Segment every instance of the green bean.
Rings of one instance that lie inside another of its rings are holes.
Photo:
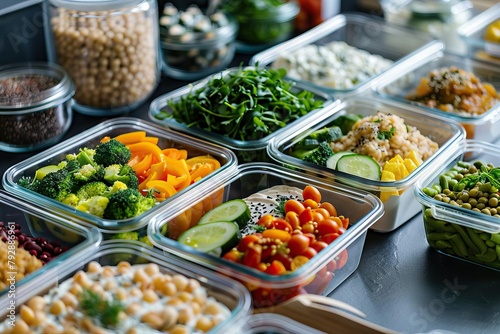
[[[449,181],[448,179],[448,184],[450,189],[453,189],[458,182],[456,179],[450,179]]]
[[[486,240],[485,243],[488,247],[492,248],[496,246],[496,242],[495,244],[494,242],[490,240]]]
[[[480,233],[479,236],[483,241],[490,240],[491,236],[489,233],[488,233],[482,232],[484,233]]]
[[[431,217],[425,217],[424,219],[424,223],[429,226],[435,230],[443,232],[446,232],[455,233],[456,231],[451,224],[443,221],[437,220]]]
[[[462,183],[458,183],[453,187],[453,191],[459,192],[460,191],[464,190],[465,186],[466,185]]]
[[[435,248],[438,249],[443,250],[448,248],[452,248],[451,244],[448,241],[444,240],[437,240],[435,243]]]
[[[495,233],[497,234],[491,234],[490,240],[500,245],[500,233]]]
[[[435,189],[427,187],[426,187],[421,190],[427,195],[431,197],[433,197],[438,194],[438,191]]]
[[[498,260],[499,258],[500,260],[500,246],[498,243],[495,248]]]
[[[448,180],[448,178],[444,175],[440,175],[439,178],[439,182],[442,189],[449,189]]]
[[[473,164],[479,171],[481,168],[481,166],[486,166],[483,162],[478,160],[479,161],[475,161]]]
[[[470,163],[463,161],[458,161],[457,164],[457,166],[464,168],[468,168],[472,165]]]
[[[426,208],[424,211],[424,216],[427,217],[433,218],[431,209],[430,208]]]
[[[452,224],[451,226],[456,230],[467,246],[468,247],[475,253],[479,253],[480,251],[479,249],[474,243],[468,235],[465,229],[461,226],[457,224]]]
[[[432,233],[428,233],[426,236],[428,240],[436,241],[441,240],[448,240],[454,235],[453,233],[445,232],[430,232]]]
[[[435,184],[430,187],[434,189],[439,193],[441,193],[443,190],[441,186],[439,185],[441,184]]]
[[[478,234],[474,232],[474,230],[468,227],[466,227],[466,231],[467,231],[469,236],[472,241],[477,247],[479,249],[479,253],[482,254],[484,254],[487,250],[488,248],[485,242],[480,238]]]
[[[448,171],[444,174],[451,177],[452,178],[453,178],[459,173],[453,169]]]
[[[468,255],[467,247],[461,238],[460,235],[456,234],[451,238],[450,239],[450,243],[452,246],[452,248],[457,255],[463,257],[467,257]]]
[[[490,248],[483,254],[476,254],[475,257],[476,258],[481,261],[486,262],[492,262],[496,260],[498,258],[496,250],[492,248]]]

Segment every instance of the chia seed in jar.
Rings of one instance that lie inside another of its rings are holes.
[[[73,83],[65,71],[55,64],[42,63],[11,64],[0,68],[0,149],[13,152],[25,152],[48,146],[58,141],[69,128],[72,117],[70,105],[74,90]]]

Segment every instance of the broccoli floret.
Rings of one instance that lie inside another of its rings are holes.
[[[83,185],[82,185],[76,193],[76,196],[81,200],[86,200],[92,197],[97,196],[106,196],[109,190],[109,189],[108,185],[103,182],[97,181],[93,181],[95,182],[90,182]]]
[[[80,201],[80,199],[76,194],[72,193],[70,193],[63,199],[60,201],[64,204],[66,204],[74,207],[77,206]]]
[[[333,126],[329,127],[325,127],[321,129],[317,130],[313,132],[304,139],[313,139],[318,141],[318,143],[325,142],[330,142],[334,141],[338,139],[343,135],[341,130],[340,127],[336,126]]]
[[[104,196],[97,195],[85,200],[81,200],[76,207],[76,209],[99,217],[103,217],[109,202],[108,198]]]
[[[137,189],[139,185],[138,177],[136,175],[134,170],[130,166],[126,164],[122,165],[118,164],[114,164],[104,168],[104,180],[111,184],[117,181],[122,182],[126,184],[127,188],[132,188]]]
[[[56,171],[47,174],[39,183],[37,187],[37,192],[43,195],[59,201],[62,201],[65,197],[74,192],[75,188],[75,183],[70,172],[68,172],[67,168],[63,168]]]
[[[139,236],[138,232],[132,231],[130,232],[125,232],[114,234],[109,238],[112,239],[120,239],[131,240],[135,241],[139,240]]]
[[[78,154],[77,155],[76,159],[79,163],[81,167],[82,166],[89,164],[94,165],[94,166],[98,164],[94,161],[94,157],[96,153],[97,152],[93,149],[87,148],[81,148]]]
[[[99,144],[95,149],[95,154],[93,158],[96,163],[106,166],[117,164],[121,165],[125,165],[129,161],[131,157],[131,153],[129,149],[126,145],[115,139],[110,139],[109,141]]]
[[[146,244],[146,245],[150,246],[154,246],[154,245],[150,240],[147,235],[141,237],[137,240],[139,241]]]
[[[109,202],[104,213],[104,218],[109,219],[128,219],[140,215],[154,206],[156,202],[155,198],[151,196],[144,196],[136,189],[132,188],[128,188],[117,192],[109,196]]]
[[[21,186],[29,190],[31,190],[37,192],[38,192],[37,189],[40,181],[30,176],[22,176],[18,181],[17,183]]]
[[[108,189],[107,195],[108,197],[112,194],[118,191],[127,189],[127,185],[124,183],[120,181],[115,181],[112,186],[111,185]]]
[[[90,182],[102,180],[104,176],[104,171],[100,165],[95,166],[91,164],[87,164],[82,166],[73,174],[73,176],[76,181],[84,183],[86,182]]]
[[[316,148],[303,154],[302,159],[305,161],[313,163],[322,166],[326,166],[327,161],[334,153],[331,148],[328,142],[321,142]]]

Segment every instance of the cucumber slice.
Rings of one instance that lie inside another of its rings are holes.
[[[338,160],[344,156],[349,155],[355,155],[357,154],[350,151],[340,151],[342,152],[337,152],[328,159],[326,163],[326,167],[333,169],[337,169],[337,166]]]
[[[247,224],[251,217],[250,211],[245,201],[241,199],[234,199],[221,204],[209,211],[202,217],[198,223],[198,225],[216,221],[235,221],[241,229]]]
[[[215,221],[217,222],[212,222],[201,225],[196,225],[182,233],[179,237],[177,241],[181,243],[192,247],[202,252],[209,253],[219,256],[237,245],[241,237],[239,226],[235,222],[229,221]]]
[[[381,174],[381,167],[372,157],[364,155],[354,154],[346,155],[340,158],[337,163],[337,170],[372,180],[380,180]]]

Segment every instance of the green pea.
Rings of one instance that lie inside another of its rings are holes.
[[[485,204],[489,202],[489,199],[485,197],[481,197],[477,200],[478,202],[479,203]]]
[[[479,188],[480,191],[485,192],[489,192],[491,188],[491,183],[487,182],[487,183],[482,184]]]
[[[491,213],[489,209],[487,208],[485,208],[481,210],[482,213],[487,215],[491,215]]]
[[[478,203],[476,206],[477,209],[480,210],[484,209],[485,208],[485,204],[483,203]]]
[[[492,216],[498,213],[498,210],[495,208],[491,208],[489,209]]]
[[[463,203],[461,206],[462,208],[470,210],[472,209],[472,207],[470,203]]]
[[[472,207],[476,207],[478,202],[477,201],[475,198],[469,198],[468,202]]]
[[[457,183],[453,188],[453,191],[459,192],[465,189],[465,184],[461,183]]]
[[[497,188],[493,186],[492,186],[490,190],[490,193],[495,193],[493,194],[498,193],[499,189],[498,191],[498,188]]]
[[[434,197],[434,199],[438,201],[442,201],[443,200],[443,196],[440,194],[436,194]]]
[[[473,197],[477,197],[478,191],[476,188],[472,188],[469,192],[469,196],[475,198]]]
[[[498,199],[499,198],[494,197],[490,197],[488,201],[488,205],[491,207],[495,207],[495,208],[497,207],[499,202]]]
[[[460,198],[463,202],[468,202],[469,198],[469,194],[466,192],[462,192]]]
[[[470,210],[477,212],[480,212],[480,209],[479,209],[475,207]]]
[[[469,173],[473,174],[477,173],[478,170],[477,169],[475,166],[471,165],[469,168]]]
[[[463,175],[461,174],[457,174],[454,178],[458,181],[459,181],[463,179]]]
[[[451,244],[448,241],[444,240],[437,240],[435,243],[435,248],[438,249],[442,250],[450,248],[452,248]]]

